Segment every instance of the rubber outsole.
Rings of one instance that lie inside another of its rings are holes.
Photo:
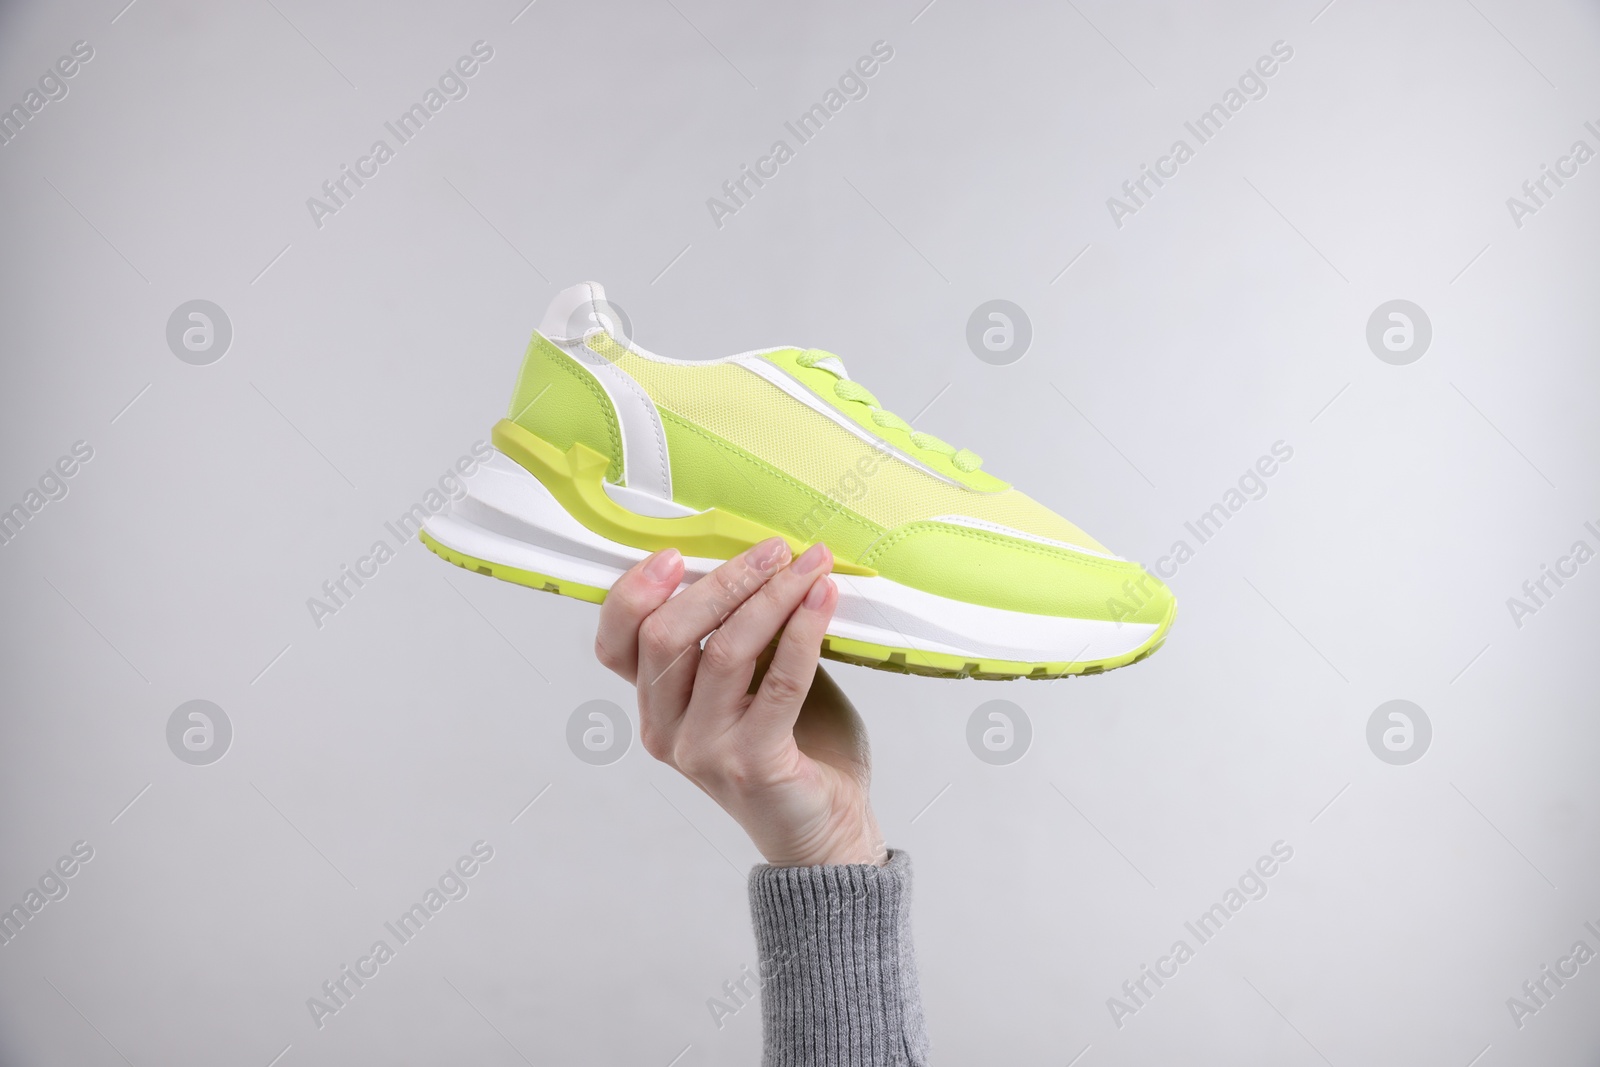
[[[1028,662],[986,659],[976,659],[830,636],[823,639],[821,654],[831,660],[896,673],[945,678],[969,678],[981,680],[1050,679],[1099,674],[1145,660],[1161,647],[1176,615],[1176,601],[1152,635],[1138,648],[1118,656],[1099,660],[1075,662]],[[421,530],[418,537],[433,553],[461,568],[518,585],[596,604],[603,603],[608,590],[480,559],[452,549]]]

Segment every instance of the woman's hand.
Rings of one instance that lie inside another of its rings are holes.
[[[658,552],[626,572],[612,587],[602,607],[595,652],[601,663],[638,687],[641,741],[648,752],[689,778],[738,821],[772,866],[885,863],[887,854],[868,800],[870,770],[866,732],[858,713],[818,665],[821,643],[839,596],[830,577],[832,553],[820,542],[791,563],[786,542],[773,537],[724,564],[674,597],[684,572],[683,558],[674,548]]]

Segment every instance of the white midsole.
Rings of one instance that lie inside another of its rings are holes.
[[[880,576],[868,577],[835,574],[841,597],[828,633],[837,637],[975,659],[998,659],[1025,662],[1078,662],[1115,658],[1140,648],[1158,628],[1152,623],[1122,623],[1030,614],[966,603],[919,590]],[[567,512],[537,478],[498,450],[466,480],[466,494],[423,524],[431,537],[462,554],[567,581],[605,589],[649,552],[611,541],[586,528]],[[716,568],[723,560],[686,557],[686,585]]]

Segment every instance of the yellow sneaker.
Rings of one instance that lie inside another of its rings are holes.
[[[887,411],[827,351],[781,347],[705,361],[672,360],[633,345],[599,284],[585,283],[559,293],[529,345],[507,415],[493,429],[494,454],[469,478],[465,496],[425,523],[421,538],[434,552],[460,567],[597,603],[622,572],[657,548],[676,547],[685,555],[688,582],[768,536],[783,535],[797,553],[818,540],[831,548],[841,597],[823,649],[828,657],[899,672],[983,678],[1046,677],[1104,671],[1141,660],[1161,645],[1175,615],[1175,600],[1164,585],[1139,565],[1115,556],[1078,527],[981,468],[979,456],[918,431]]]

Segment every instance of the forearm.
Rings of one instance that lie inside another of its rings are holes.
[[[750,879],[750,896],[760,962],[765,1067],[921,1067],[928,1063],[928,1045],[910,927],[911,868],[907,853],[891,850],[886,866],[755,867]]]

